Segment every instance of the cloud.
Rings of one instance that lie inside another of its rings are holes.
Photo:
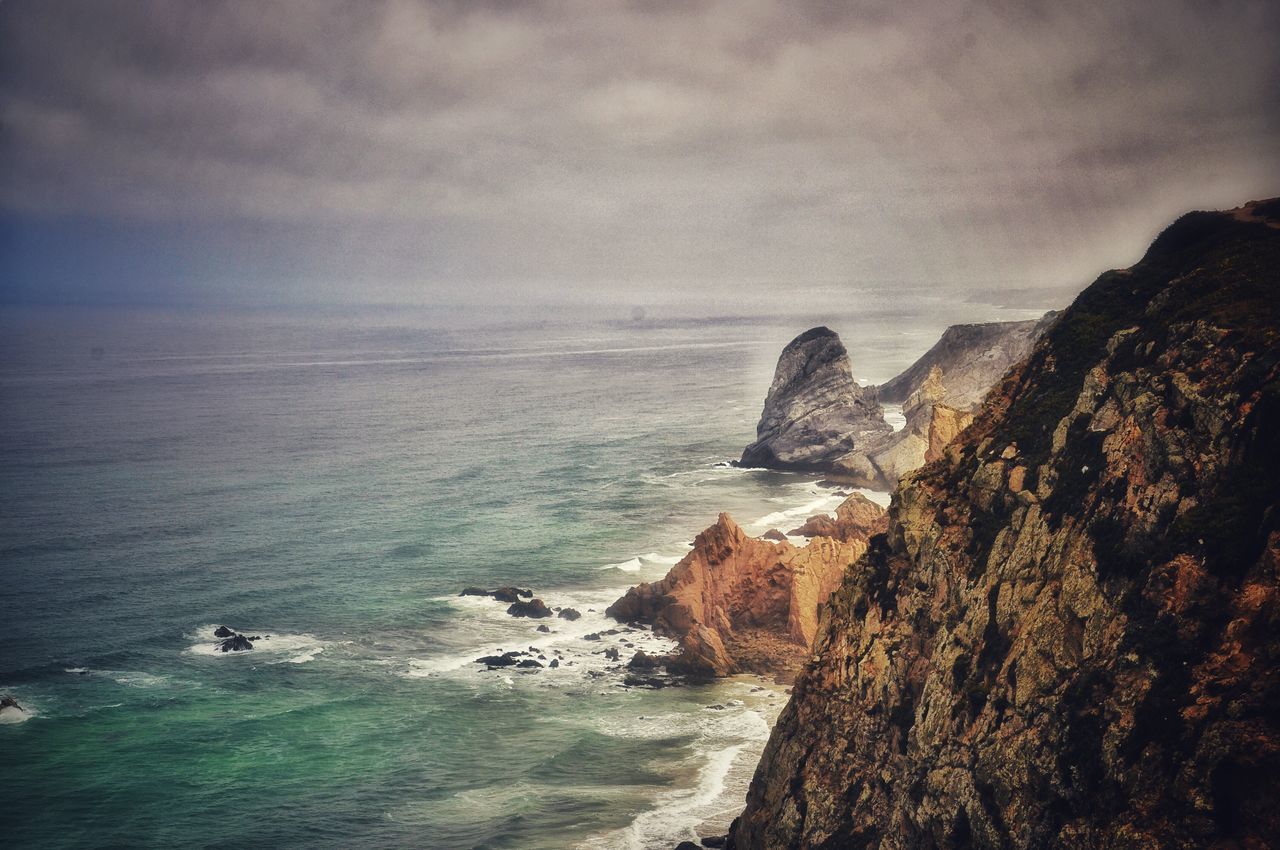
[[[957,288],[1004,281],[1033,286],[1083,285],[1099,268],[1132,260],[1159,226],[1185,208],[1226,205],[1280,189],[1280,61],[1275,57],[1280,11],[1266,0],[1144,3],[871,3],[723,1],[669,4],[589,0],[429,3],[412,0],[225,2],[10,0],[0,6],[4,175],[0,205],[18,220],[103,219],[146,229],[183,221],[194,263],[213,270],[209,249],[228,237],[295,242],[279,251],[300,278],[321,273],[372,281],[395,297],[430,299],[493,282],[536,281],[558,293],[600,292],[600,280],[615,286],[777,287],[785,281],[897,281]]]

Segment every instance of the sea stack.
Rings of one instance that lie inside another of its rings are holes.
[[[757,440],[744,450],[740,462],[742,466],[811,471],[825,471],[833,460],[854,450],[860,444],[893,430],[884,420],[874,392],[860,387],[854,380],[847,351],[837,334],[826,327],[815,327],[793,339],[784,349],[779,359],[757,429]]]

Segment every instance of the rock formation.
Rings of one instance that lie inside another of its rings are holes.
[[[943,392],[938,401],[959,409],[971,409],[980,404],[990,390],[1010,368],[1028,355],[1036,341],[1059,314],[1051,312],[1038,320],[953,325],[947,328],[938,342],[918,360],[901,373],[877,388],[878,399],[883,403],[904,403],[928,381],[934,369],[946,378]]]
[[[847,354],[837,335],[826,328],[816,328],[800,336],[784,349],[757,431],[757,440],[743,452],[742,465],[820,471],[852,484],[887,491],[894,489],[902,476],[920,467],[930,456],[931,445],[936,453],[967,425],[973,411],[997,380],[1025,355],[1058,314],[1050,312],[1038,320],[951,326],[928,352],[904,372],[877,388],[860,388],[853,381]],[[884,421],[877,402],[902,403],[907,425],[896,433]]]
[[[660,581],[633,587],[605,613],[624,622],[650,623],[656,632],[678,639],[681,653],[667,664],[671,672],[700,676],[722,676],[741,671],[767,672],[784,675],[798,666],[817,631],[818,609],[839,582],[846,567],[862,554],[871,535],[883,527],[883,509],[856,493],[840,506],[827,536],[816,537],[805,547],[750,537],[726,514],[696,538],[693,550]]]
[[[771,736],[730,841],[735,848],[1260,848],[1280,846],[1280,479],[1280,201],[1227,213],[1193,213],[1166,229],[1134,268],[1106,273],[1084,292],[986,401],[972,425],[933,462],[905,481],[890,511],[888,533],[876,536],[825,608],[813,654]]]
[[[836,333],[825,327],[818,327],[801,334],[786,346],[780,356],[757,429],[757,440],[744,450],[740,462],[744,466],[784,469],[825,471],[832,460],[849,452],[862,443],[892,430],[884,420],[874,394],[854,382],[847,351]]]

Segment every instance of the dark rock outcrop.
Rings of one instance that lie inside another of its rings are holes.
[[[224,624],[214,630],[214,636],[218,638],[228,638],[234,636],[235,632]]]
[[[243,635],[239,634],[233,634],[232,636],[224,639],[219,642],[218,647],[221,652],[236,652],[252,650],[254,646],[250,639]]]
[[[542,618],[552,617],[552,612],[541,599],[535,598],[528,601],[515,601],[507,609],[508,614],[515,617]]]
[[[557,612],[557,617],[571,621],[575,621],[581,617],[581,613],[575,609],[566,607],[561,609]]]
[[[1079,296],[984,404],[972,425],[934,461],[905,482],[890,511],[889,526],[832,595],[813,654],[772,734],[730,841],[739,850],[767,848],[1265,848],[1280,842],[1280,532],[1280,222],[1253,204],[1239,211],[1185,215],[1156,239],[1141,263],[1105,274]]]
[[[492,590],[479,587],[470,586],[459,592],[459,596],[489,596],[500,602],[514,603],[524,599],[530,599],[533,595],[532,590],[508,586],[500,587]]]
[[[757,428],[757,440],[744,450],[740,462],[742,466],[802,470],[825,470],[832,460],[848,453],[864,442],[892,430],[884,420],[874,393],[859,386],[853,377],[847,352],[837,334],[824,326],[802,333],[785,347],[779,359]]]

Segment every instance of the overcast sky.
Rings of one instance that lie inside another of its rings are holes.
[[[0,241],[3,300],[207,303],[468,302],[517,298],[660,304],[687,294],[749,305],[857,288],[929,287],[963,296],[977,289],[1077,290],[1104,268],[1132,263],[1163,224],[1186,209],[1224,207],[1280,192],[1280,4],[1272,0],[1208,2],[625,2],[582,0],[550,3],[284,0],[277,2],[3,0],[0,4]]]

